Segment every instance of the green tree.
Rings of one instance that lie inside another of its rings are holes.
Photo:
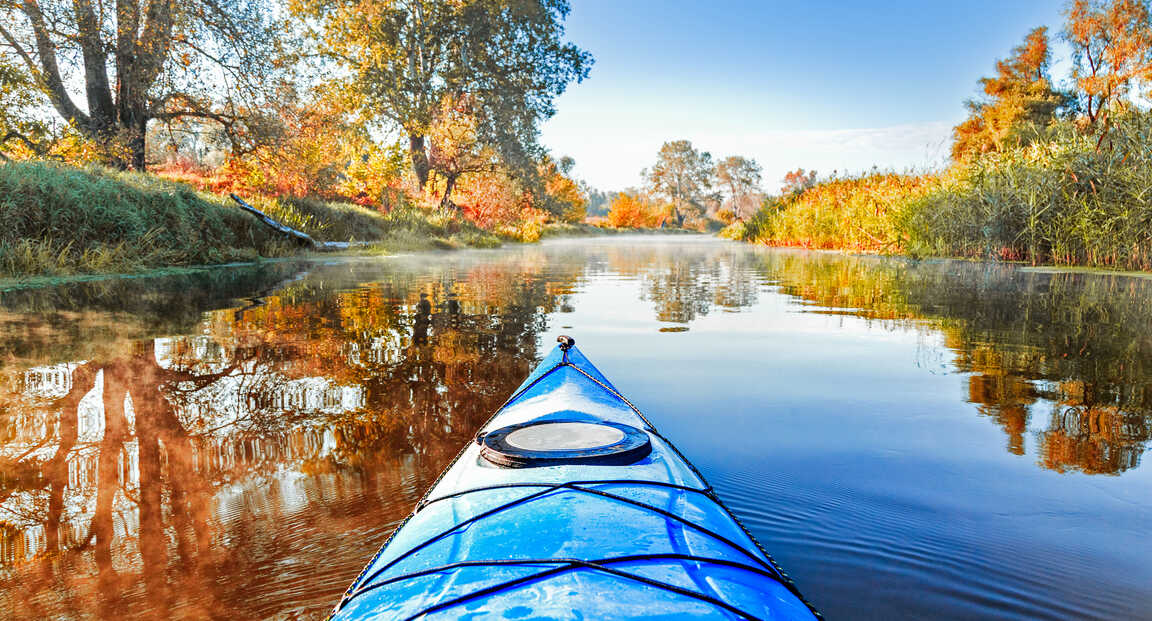
[[[968,101],[969,117],[953,129],[952,157],[956,161],[966,160],[983,153],[998,151],[1027,142],[1029,137],[1048,126],[1060,110],[1070,102],[1068,96],[1053,89],[1049,74],[1050,54],[1046,27],[1038,27],[1029,32],[1022,44],[1014,48],[1007,59],[996,61],[996,75],[979,80],[984,97]]]
[[[58,115],[85,137],[104,147],[110,163],[143,170],[148,121],[198,118],[218,122],[237,140],[249,129],[244,121],[255,108],[253,95],[271,83],[279,61],[277,33],[281,30],[268,15],[273,12],[267,2],[217,2],[213,0],[119,0],[112,6],[90,0],[27,0],[0,3],[0,55],[23,64]],[[77,87],[82,86],[84,106],[76,102]]]
[[[685,219],[690,216],[699,217],[705,209],[707,201],[712,198],[711,192],[713,181],[714,164],[710,153],[697,151],[689,140],[679,140],[664,143],[659,152],[656,164],[651,168],[643,172],[654,193],[668,198],[674,208],[677,224],[683,226]]]
[[[372,116],[395,124],[407,134],[413,173],[422,187],[428,182],[430,170],[428,139],[445,106],[467,105],[478,150],[491,147],[506,164],[530,175],[542,153],[536,143],[538,123],[554,114],[553,100],[572,82],[586,78],[592,61],[588,53],[563,40],[563,22],[569,10],[566,0],[292,0],[294,12],[320,25],[320,50],[350,70],[353,83],[363,95]]]

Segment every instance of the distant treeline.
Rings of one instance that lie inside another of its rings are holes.
[[[668,226],[701,230],[717,230],[723,225],[752,214],[765,197],[761,189],[762,169],[755,159],[734,155],[715,161],[710,152],[697,150],[689,140],[675,140],[663,144],[653,165],[641,171],[645,184],[643,188],[630,188],[625,191],[602,195],[607,200],[606,211],[600,221],[615,227],[650,228]]]

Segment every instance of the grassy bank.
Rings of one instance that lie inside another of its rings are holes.
[[[768,200],[754,216],[725,230],[727,237],[763,244],[898,253],[920,256],[949,256],[1027,261],[1036,264],[1076,265],[1143,270],[1152,268],[1152,113],[1132,112],[1115,118],[1105,140],[1083,134],[1069,122],[1056,123],[1029,145],[978,158],[937,175],[875,174],[856,178],[828,180],[806,190]]]
[[[123,172],[97,167],[82,168],[41,162],[9,162],[0,166],[0,277],[89,273],[131,272],[158,267],[215,264],[289,255],[300,250],[221,196],[196,191],[189,186],[147,174]],[[376,251],[398,251],[450,247],[499,245],[502,240],[457,216],[410,207],[399,207],[385,214],[358,206],[305,199],[254,198],[252,202],[275,218],[322,240],[346,240],[377,241]]]

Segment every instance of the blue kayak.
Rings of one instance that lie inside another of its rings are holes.
[[[579,351],[569,337],[560,337],[559,343],[462,452],[351,585],[332,614],[334,619],[610,619],[633,618],[658,619],[818,619],[789,580],[718,499],[699,473]]]

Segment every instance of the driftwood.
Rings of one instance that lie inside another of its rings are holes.
[[[252,206],[235,194],[231,192],[230,196],[241,208],[259,218],[264,224],[286,236],[291,238],[301,245],[316,249],[320,249],[321,245],[310,236],[302,232],[287,226],[273,219],[268,215]]]
[[[346,241],[342,242],[332,241],[317,241],[307,234],[287,226],[275,220],[263,212],[249,204],[234,193],[229,195],[241,208],[257,217],[266,225],[280,233],[294,240],[302,246],[321,251],[336,251],[347,250],[353,247],[369,246],[374,243],[370,241]]]

